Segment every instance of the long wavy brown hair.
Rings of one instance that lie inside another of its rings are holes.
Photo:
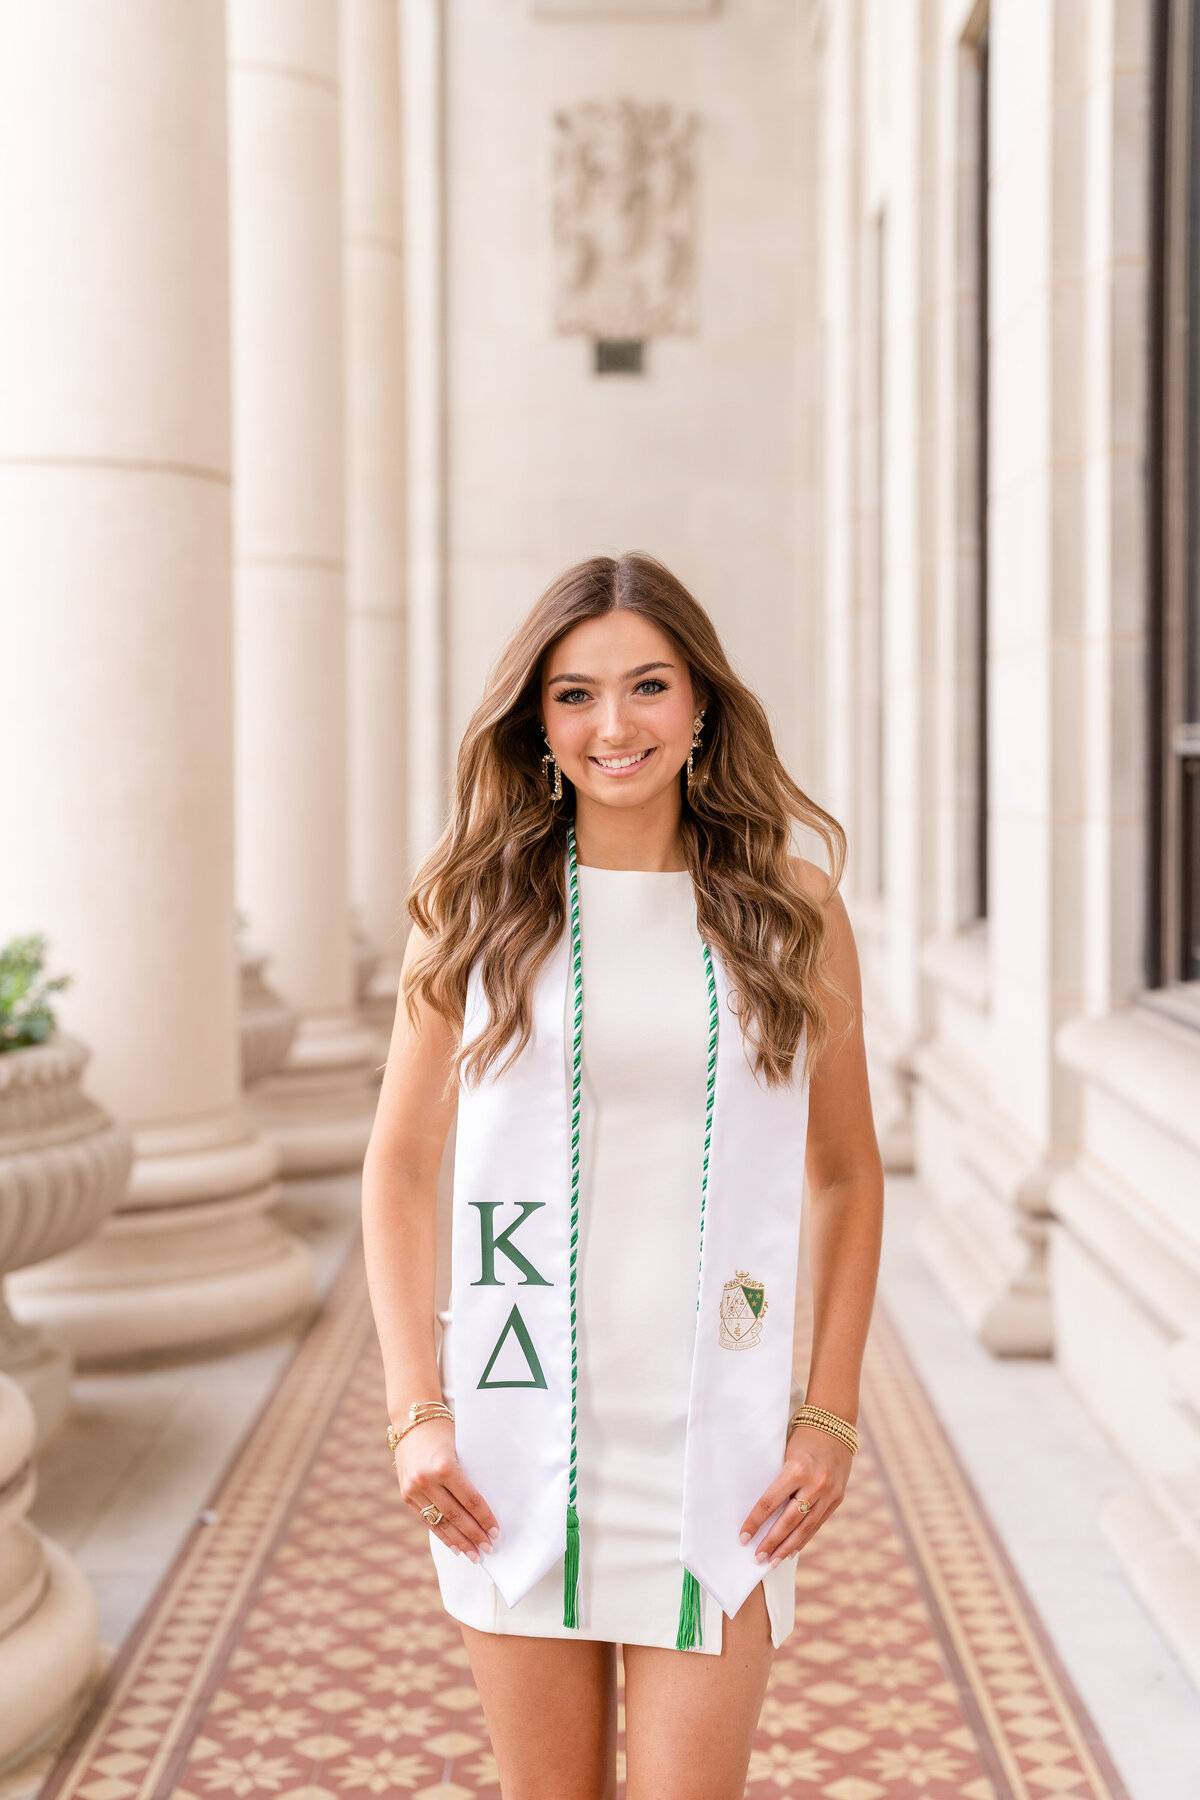
[[[802,1072],[806,1078],[829,1033],[828,996],[849,997],[823,966],[828,904],[845,869],[846,839],[842,827],[796,785],[780,762],[763,705],[732,669],[708,614],[668,569],[647,554],[584,560],[555,578],[501,652],[459,746],[453,808],[443,834],[416,873],[406,906],[429,941],[404,976],[406,1010],[415,1027],[417,993],[460,1034],[449,1085],[477,1080],[495,1063],[500,1070],[519,1055],[532,1035],[531,984],[566,924],[566,837],[575,791],[564,776],[563,798],[556,803],[542,766],[541,682],[544,658],[561,637],[579,623],[623,609],[638,613],[672,640],[687,663],[698,705],[706,711],[691,789],[683,782],[681,833],[696,892],[698,929],[722,958],[758,1075],[769,1087],[790,1083],[806,1020],[808,1033]],[[793,824],[809,827],[825,841],[832,869],[821,904],[801,889],[788,862]],[[461,1042],[469,971],[477,958],[490,1018],[465,1048]]]

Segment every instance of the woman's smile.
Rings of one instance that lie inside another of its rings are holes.
[[[610,775],[626,775],[644,764],[653,752],[653,746],[640,751],[632,752],[622,756],[599,757],[590,755],[587,760]]]

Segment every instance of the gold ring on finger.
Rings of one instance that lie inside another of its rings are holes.
[[[432,1503],[421,1510],[421,1516],[431,1528],[435,1527],[443,1521],[445,1514],[433,1503]]]
[[[807,1514],[811,1509],[811,1504],[798,1495],[793,1496],[798,1509],[802,1516]]]

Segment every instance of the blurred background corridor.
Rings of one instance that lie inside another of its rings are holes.
[[[168,1795],[498,1794],[457,1636],[427,1603],[432,1562],[398,1517],[355,1276],[358,1180],[395,1007],[409,877],[443,825],[459,738],[499,646],[557,570],[587,555],[643,549],[666,561],[711,613],[799,785],[842,822],[888,1210],[862,1512],[824,1536],[775,1712],[765,1713],[749,1793],[851,1800],[1193,1800],[1200,1791],[1200,5],[1197,0],[136,0],[0,0],[0,1800],[162,1800]],[[1018,1742],[1004,1728],[1010,1648],[968,1655],[971,1603],[953,1599],[954,1545],[919,1530],[923,1471],[938,1465],[991,1562],[989,1579],[1041,1660]],[[271,1600],[289,1571],[345,1584],[350,1564],[315,1571],[373,1484],[352,1548],[365,1614],[306,1641],[333,1685],[304,1677],[305,1618]],[[253,1467],[259,1511],[222,1588],[186,1587],[199,1661],[186,1677],[181,1595]],[[357,1675],[384,1654],[412,1662],[408,1711],[386,1728]],[[293,1674],[222,1689],[254,1660],[255,1605]],[[399,1589],[400,1625],[366,1614]],[[870,1561],[891,1530],[894,1572]]]

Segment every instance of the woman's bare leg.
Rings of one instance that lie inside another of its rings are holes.
[[[774,1653],[764,1591],[760,1581],[733,1619],[725,1618],[719,1657],[640,1645],[625,1646],[626,1800],[742,1800],[751,1750]]]
[[[464,1642],[490,1734],[504,1800],[616,1800],[617,1679],[615,1645],[609,1642],[521,1636],[486,1632],[461,1623]]]

